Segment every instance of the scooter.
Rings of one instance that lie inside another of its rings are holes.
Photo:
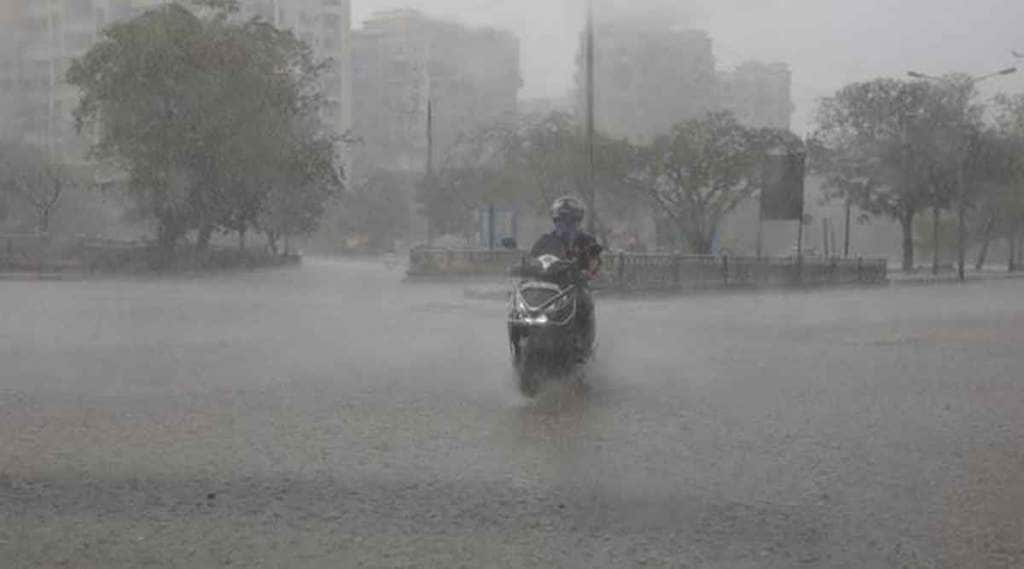
[[[579,263],[562,259],[554,255],[542,255],[525,261],[512,273],[522,279],[513,286],[509,300],[508,333],[512,360],[521,392],[530,398],[537,394],[545,380],[565,377],[578,365],[585,362],[592,355],[595,335],[592,313],[583,325],[579,324],[581,296],[588,293],[583,284]]]

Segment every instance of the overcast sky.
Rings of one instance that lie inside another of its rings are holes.
[[[1024,50],[1024,0],[602,0],[615,6],[601,8],[606,12],[628,10],[634,15],[674,21],[680,25],[703,28],[711,33],[720,66],[727,67],[746,59],[789,62],[794,72],[794,98],[798,110],[793,129],[803,133],[817,98],[828,95],[846,82],[884,75],[903,75],[909,69],[938,74],[954,70],[983,73],[1013,64],[1010,49]],[[571,86],[577,38],[583,22],[583,0],[352,0],[356,25],[375,10],[399,7],[415,7],[433,15],[458,19],[468,23],[489,24],[515,31],[522,40],[523,97],[562,96]],[[1024,92],[1024,69],[1017,77],[993,79],[987,89]]]

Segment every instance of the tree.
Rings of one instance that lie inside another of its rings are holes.
[[[935,169],[937,153],[927,144],[935,135],[936,94],[936,87],[922,82],[906,82],[890,79],[878,79],[869,82],[850,84],[823,101],[818,109],[817,126],[811,146],[812,169],[823,175],[835,195],[874,215],[885,215],[898,221],[902,229],[903,270],[909,271],[914,269],[914,218],[927,206],[941,207],[943,192],[937,191],[936,181],[948,179],[948,174],[938,174]]]
[[[540,116],[528,116],[517,122],[493,124],[461,137],[447,152],[433,180],[426,180],[419,194],[419,201],[435,226],[454,231],[471,226],[473,212],[478,208],[493,205],[521,208],[544,215],[554,200],[563,195],[586,195],[589,166],[583,134],[570,115],[556,112]],[[595,192],[598,200],[597,229],[599,238],[607,239],[611,221],[617,214],[635,205],[634,195],[627,183],[634,149],[627,143],[598,134],[595,143]]]
[[[69,189],[79,183],[76,173],[69,167],[49,159],[44,151],[29,145],[2,140],[0,144],[0,191],[28,205],[35,213],[35,230],[45,233],[50,230],[50,220],[62,197]]]
[[[283,237],[286,242],[285,253],[289,253],[288,241],[290,236],[309,236],[316,231],[332,200],[340,197],[344,189],[344,172],[336,165],[336,146],[332,137],[303,135],[293,137],[284,147],[280,153],[266,165],[272,168],[264,175],[264,181],[268,186],[263,205],[254,224],[266,234],[271,250],[277,253],[279,239]]]
[[[415,182],[405,173],[381,169],[377,169],[355,180],[341,197],[336,217],[331,225],[341,236],[362,238],[367,248],[377,251],[389,251],[394,248],[396,240],[408,238],[410,215],[408,196]]]
[[[1003,178],[990,195],[992,211],[997,212],[1000,231],[1005,238],[1009,247],[1008,270],[1014,271],[1019,269],[1018,258],[1022,254],[1024,235],[1024,95],[1007,96],[1003,95],[996,98],[995,110],[996,118],[995,134],[1003,151],[997,157],[1001,156]]]
[[[638,160],[634,175],[634,185],[649,197],[657,208],[670,218],[682,237],[696,254],[710,254],[714,237],[723,219],[741,203],[752,196],[760,188],[759,169],[766,141],[761,132],[743,126],[730,113],[709,113],[703,117],[686,121],[673,127],[671,134],[658,137],[649,148],[643,149],[636,154]]]
[[[945,185],[956,206],[958,222],[958,272],[960,280],[965,280],[966,250],[968,238],[967,217],[978,196],[976,189],[987,175],[982,141],[983,127],[982,123],[983,107],[973,103],[977,80],[964,75],[951,75],[930,90],[929,105],[925,111],[933,134],[926,140],[933,159],[928,170],[932,174],[937,173],[937,179],[933,179],[933,185],[940,188]]]
[[[290,34],[258,19],[235,21],[236,2],[225,0],[205,0],[193,11],[177,3],[162,6],[105,30],[101,41],[70,66],[68,81],[83,91],[75,116],[80,130],[93,123],[99,127],[93,155],[119,164],[129,174],[129,188],[141,210],[158,222],[157,243],[165,258],[188,231],[197,230],[202,248],[216,229],[238,231],[242,247],[247,230],[263,225],[271,232],[307,232],[322,212],[324,199],[340,187],[337,139],[326,130],[318,115],[322,103],[318,90],[319,65],[314,64],[309,48]]]

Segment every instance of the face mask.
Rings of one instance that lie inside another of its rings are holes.
[[[555,220],[555,232],[558,237],[562,239],[570,242],[574,240],[578,233],[578,225],[575,221],[565,220]]]

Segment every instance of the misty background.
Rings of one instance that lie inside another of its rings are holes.
[[[958,71],[977,75],[1002,68],[1013,61],[1009,50],[1024,49],[1020,31],[1024,25],[1024,15],[1017,0],[863,0],[855,3],[842,0],[644,0],[638,1],[598,0],[598,18],[629,16],[707,30],[714,41],[714,53],[721,67],[730,67],[749,59],[787,62],[793,71],[794,133],[805,134],[810,127],[815,102],[848,83],[883,76],[902,76],[911,69],[935,75]],[[579,35],[584,23],[585,1],[581,0],[359,0],[352,5],[354,28],[377,10],[412,7],[436,16],[509,29],[520,36],[524,82],[522,98],[563,97],[572,88]],[[1024,74],[981,87],[987,93],[997,91],[1014,92],[1024,89]]]

